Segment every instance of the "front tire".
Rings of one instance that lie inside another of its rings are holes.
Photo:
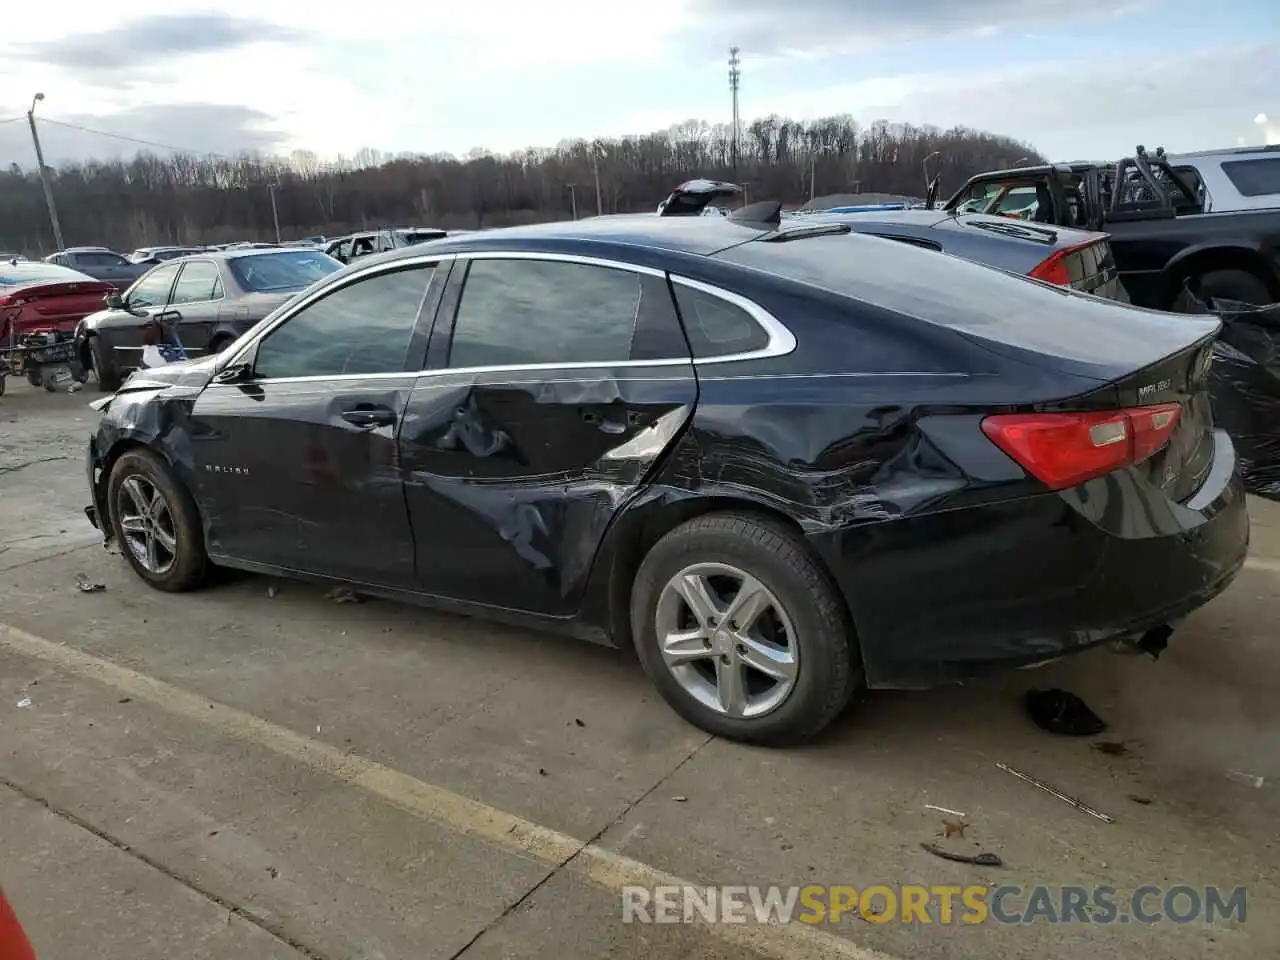
[[[112,529],[123,554],[138,576],[155,588],[169,592],[183,592],[198,586],[204,579],[208,565],[198,511],[190,494],[159,455],[145,448],[125,452],[113,465],[108,484],[108,504]]]
[[[98,335],[89,339],[89,350],[93,368],[97,380],[99,392],[114,392],[120,388],[122,380],[112,361],[109,349]]]
[[[750,514],[722,513],[693,518],[669,532],[650,550],[639,568],[632,591],[631,618],[637,653],[649,677],[668,704],[691,723],[719,737],[775,747],[804,740],[826,727],[849,703],[862,681],[861,661],[851,623],[833,583],[799,536],[780,522]]]

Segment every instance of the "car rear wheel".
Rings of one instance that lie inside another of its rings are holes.
[[[825,727],[846,707],[862,680],[860,659],[851,624],[833,584],[800,537],[779,522],[752,515],[724,513],[695,518],[670,531],[649,552],[638,571],[632,593],[631,618],[636,647],[647,674],[665,700],[688,721],[716,735],[753,743],[779,745],[805,740]]]
[[[89,348],[92,365],[98,384],[98,389],[103,392],[115,392],[121,385],[122,381],[109,355],[110,351],[102,341],[100,337],[94,336],[89,341]]]
[[[1192,289],[1200,300],[1215,299],[1232,300],[1254,305],[1267,305],[1274,301],[1267,284],[1259,277],[1247,271],[1239,270],[1219,270],[1207,273],[1191,284]],[[1174,308],[1176,312],[1193,312],[1191,300],[1185,292],[1180,295]]]
[[[113,532],[125,558],[140,577],[156,588],[171,592],[190,590],[203,580],[207,563],[198,511],[189,492],[177,479],[163,459],[150,450],[136,449],[122,454],[112,469],[108,485],[108,503]]]

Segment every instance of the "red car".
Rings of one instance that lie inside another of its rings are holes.
[[[0,959],[5,960],[36,960],[35,954],[16,917],[6,901],[2,890],[0,890]]]
[[[0,394],[9,375],[25,375],[32,384],[53,390],[59,382],[73,378],[84,381],[86,373],[76,359],[73,339],[76,326],[82,318],[102,308],[103,296],[114,289],[111,284],[55,264],[8,260],[0,262]]]

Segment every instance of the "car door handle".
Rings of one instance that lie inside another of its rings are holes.
[[[153,319],[160,322],[171,323],[181,322],[182,318],[181,312],[176,310],[164,310],[153,315]]]
[[[341,415],[344,420],[357,427],[367,428],[393,425],[398,418],[392,409],[382,406],[362,405],[345,411]]]

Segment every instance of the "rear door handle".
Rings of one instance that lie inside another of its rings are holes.
[[[382,406],[362,405],[343,412],[341,415],[344,420],[357,427],[368,428],[383,426],[389,426],[395,423],[398,418],[392,409]]]

